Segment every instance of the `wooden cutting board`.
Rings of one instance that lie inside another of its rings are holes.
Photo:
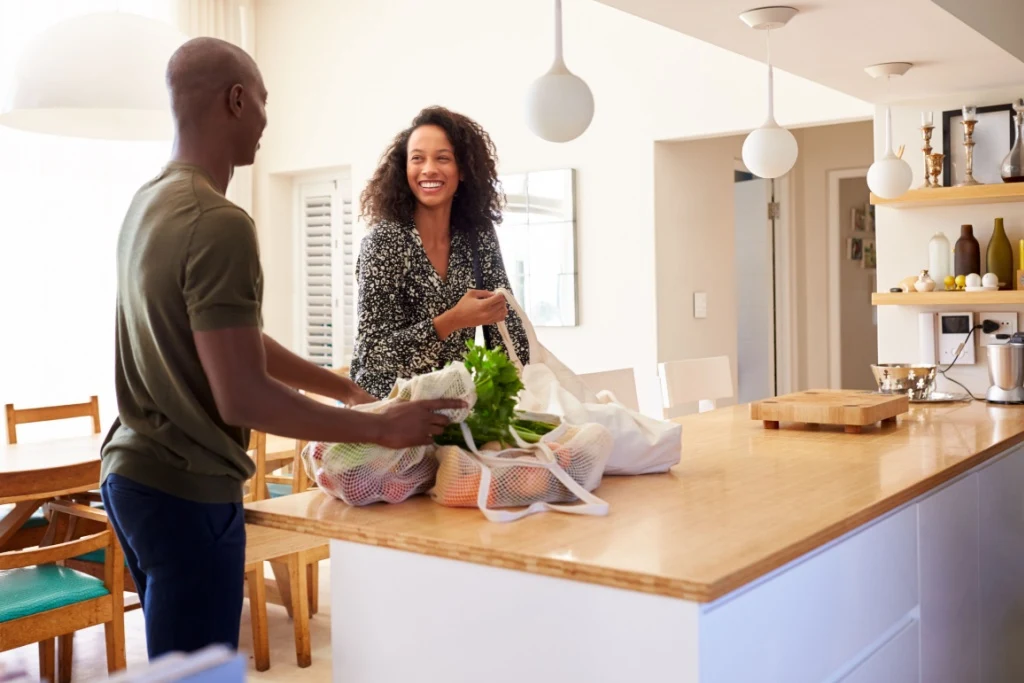
[[[762,420],[767,429],[778,429],[781,422],[836,425],[844,426],[847,433],[860,433],[863,427],[877,423],[896,423],[898,415],[909,412],[909,398],[905,395],[884,395],[863,391],[812,390],[785,395],[752,403],[750,408],[752,420]]]

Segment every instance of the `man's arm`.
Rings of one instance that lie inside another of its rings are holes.
[[[332,371],[314,364],[293,353],[264,333],[262,337],[266,356],[266,372],[272,378],[292,388],[335,399],[349,406],[373,402],[375,398],[361,389],[355,382]]]
[[[287,437],[313,441],[342,442],[371,442],[395,448],[432,443],[432,436],[439,435],[449,420],[435,411],[465,407],[462,402],[445,400],[404,402],[381,414],[372,414],[328,406],[303,396],[269,375],[267,371],[264,341],[258,327],[235,327],[193,333],[199,357],[211,386],[220,415],[225,422]]]

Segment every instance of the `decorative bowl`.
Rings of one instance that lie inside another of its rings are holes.
[[[888,394],[907,394],[911,400],[922,400],[928,398],[934,390],[937,373],[937,365],[909,364],[879,364],[871,366],[879,393]]]

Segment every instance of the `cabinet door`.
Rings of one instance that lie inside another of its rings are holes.
[[[913,621],[847,676],[841,679],[842,683],[919,683],[923,680],[920,676],[920,659],[919,622]]]
[[[989,683],[1017,683],[1024,679],[1024,564],[1024,448],[1015,451],[978,472],[980,504],[981,633],[981,676],[977,679]]]
[[[921,680],[930,683],[962,683],[987,679],[979,678],[979,499],[977,474],[972,474],[920,501],[918,506],[919,518],[921,657]]]

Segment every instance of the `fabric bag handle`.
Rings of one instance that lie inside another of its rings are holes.
[[[527,336],[531,362],[541,362],[540,348],[535,329],[522,308],[511,292],[501,287],[494,293],[503,295],[512,311],[517,314]],[[517,354],[505,321],[498,322],[497,327],[507,354],[517,369],[522,370],[523,365]]]
[[[519,447],[537,453],[510,460],[487,455],[478,450],[468,426],[463,422],[460,427],[470,452],[481,468],[481,475],[477,501],[478,507],[488,520],[494,522],[506,522],[515,521],[536,513],[546,511],[554,511],[572,514],[603,516],[608,514],[610,505],[581,486],[558,465],[556,459],[548,446],[542,442],[535,444],[527,444],[511,429],[513,437]],[[525,508],[516,511],[493,509],[488,506],[488,496],[492,480],[491,465],[508,466],[511,461],[517,466],[542,468],[548,471],[583,503],[573,505],[556,504],[539,501],[532,503]]]

